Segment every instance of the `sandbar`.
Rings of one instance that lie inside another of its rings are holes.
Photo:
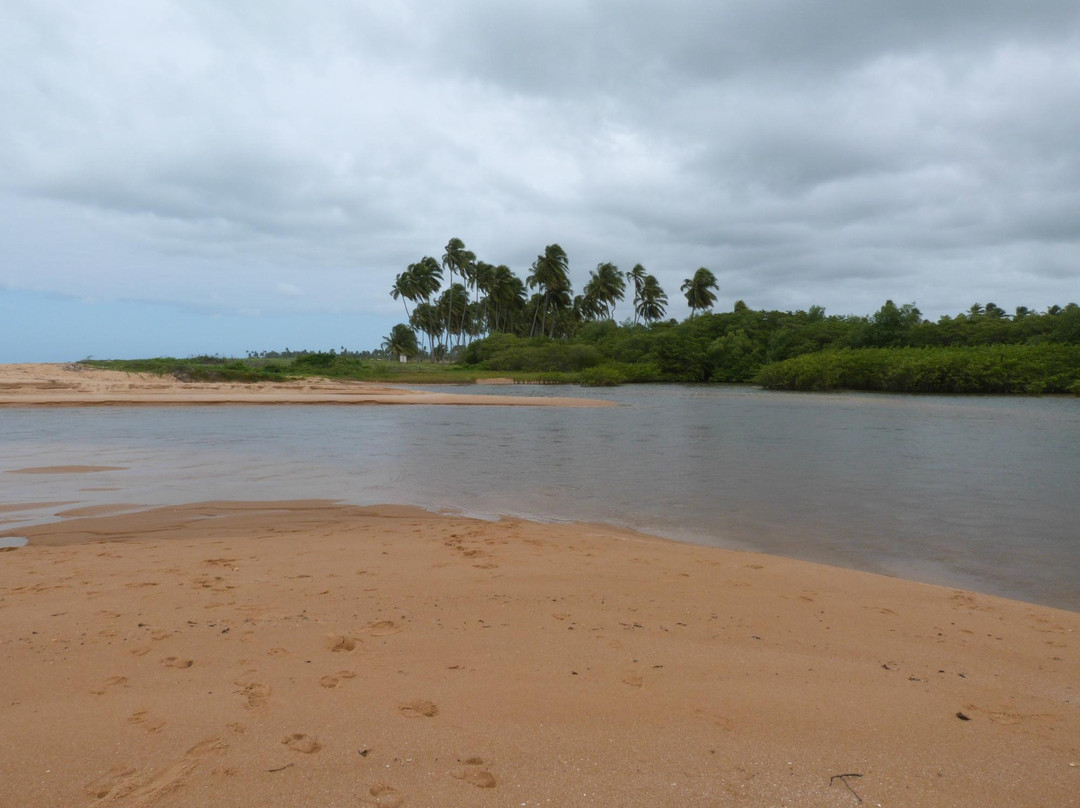
[[[100,369],[76,364],[0,364],[0,407],[239,405],[462,405],[568,407],[593,407],[614,406],[613,402],[587,398],[465,394],[419,391],[384,384],[316,378],[293,381],[248,383],[210,382],[185,382],[169,377]]]
[[[1080,614],[770,556],[683,544],[598,525],[479,520],[401,507],[361,507],[311,500],[267,503],[213,502],[73,518],[17,529],[31,544],[0,554],[0,679],[4,684],[0,777],[7,800],[24,808],[64,806],[597,806],[990,806],[1075,805],[1080,789]]]

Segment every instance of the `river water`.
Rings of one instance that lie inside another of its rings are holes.
[[[141,407],[0,410],[0,503],[63,501],[156,505],[215,499],[329,498],[359,504],[400,503],[486,516],[510,514],[542,519],[608,522],[688,541],[772,553],[986,592],[1080,611],[1080,398],[922,397],[863,394],[792,394],[738,387],[630,386],[605,391],[517,386],[460,390],[521,395],[573,395],[609,398],[621,406],[597,409],[417,406]],[[7,474],[17,468],[61,465],[124,466],[125,470],[82,474]],[[51,518],[52,509],[0,513],[3,528]]]

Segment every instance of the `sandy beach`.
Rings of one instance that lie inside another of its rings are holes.
[[[314,378],[276,383],[183,382],[171,377],[97,369],[75,364],[0,364],[0,407],[24,406],[55,406],[218,405],[234,404],[255,405],[319,404],[340,405],[394,404],[399,405],[478,405],[568,407],[612,406],[610,402],[596,399],[457,394],[420,391],[373,383]],[[486,381],[492,385],[508,383],[506,379],[494,378]]]
[[[601,526],[476,520],[398,507],[360,508],[319,501],[266,503],[206,503],[150,510],[56,506],[60,521],[18,530],[31,544],[0,553],[4,754],[0,760],[5,804],[22,806],[483,805],[1075,806],[1080,789],[1080,614],[773,557],[680,544]]]

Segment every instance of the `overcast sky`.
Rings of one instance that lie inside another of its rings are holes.
[[[720,280],[718,311],[743,298],[753,308],[799,309],[817,304],[836,314],[873,312],[886,298],[915,303],[932,318],[992,300],[1008,310],[1080,300],[1080,5],[1075,1],[897,0],[542,0],[318,0],[0,0],[0,361],[46,361],[285,348],[374,347],[405,312],[387,293],[396,273],[457,235],[484,261],[508,264],[522,276],[547,243],[565,247],[578,290],[598,262],[643,263],[669,293],[672,317],[688,313],[678,286],[701,265]]]

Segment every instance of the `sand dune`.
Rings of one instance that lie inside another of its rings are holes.
[[[20,530],[32,544],[0,554],[0,656],[3,804],[21,806],[567,806],[876,805],[907,806],[1076,805],[1080,787],[1080,615],[946,589],[771,557],[679,544],[599,526],[478,521],[398,507],[362,508],[310,501],[275,503],[210,503],[67,519]]]
[[[293,382],[270,383],[182,382],[173,378],[98,369],[72,364],[19,364],[0,366],[0,407],[23,406],[110,406],[123,405],[323,404],[344,405],[373,404],[539,406],[576,407],[612,406],[611,402],[567,397],[532,397],[438,393],[412,390],[381,384],[312,378]]]

